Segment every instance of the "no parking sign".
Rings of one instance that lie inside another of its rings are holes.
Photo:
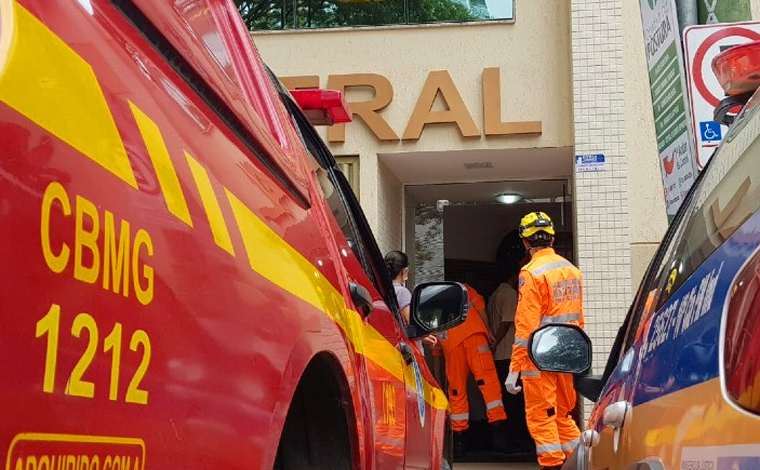
[[[692,123],[694,133],[697,165],[699,170],[703,169],[715,149],[720,143],[727,129],[713,121],[713,111],[725,95],[711,68],[712,60],[720,53],[730,47],[760,40],[760,22],[744,22],[727,24],[692,26],[684,29],[684,44]]]

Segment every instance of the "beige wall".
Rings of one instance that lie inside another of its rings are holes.
[[[667,228],[667,221],[658,153],[657,149],[649,82],[645,54],[640,12],[638,2],[626,1],[622,3],[623,46],[624,50],[623,59],[626,120],[625,131],[628,165],[628,175],[631,257],[631,279],[634,289],[636,289]]]
[[[360,155],[361,203],[383,250],[401,247],[401,192],[399,180],[378,161],[377,154],[477,149],[548,147],[572,147],[578,145],[573,129],[573,85],[569,2],[549,0],[515,0],[516,21],[512,23],[422,26],[287,32],[256,32],[252,37],[265,60],[279,76],[317,75],[321,87],[326,87],[329,74],[378,73],[389,80],[393,88],[393,101],[379,113],[399,137],[403,134],[429,72],[447,69],[479,131],[483,133],[482,69],[497,66],[501,71],[502,120],[542,120],[543,132],[541,136],[508,136],[463,138],[454,124],[428,125],[418,141],[380,142],[359,118],[347,126],[345,143],[330,143],[335,155]],[[633,287],[637,285],[667,225],[657,156],[638,1],[624,1],[622,7],[623,50],[625,131],[628,195],[623,203],[628,214],[630,249],[630,281]],[[349,89],[346,96],[349,102],[369,100],[373,95],[370,89]],[[760,0],[753,0],[753,12],[760,12]],[[588,85],[576,88],[575,94],[586,93]],[[593,72],[578,70],[575,75],[581,78]],[[587,84],[599,80],[598,76],[588,76]],[[578,107],[578,113],[592,112]],[[589,138],[601,141],[603,136]]]
[[[454,125],[431,125],[426,128],[418,142],[379,142],[359,119],[348,126],[345,144],[334,144],[330,147],[337,153],[387,153],[397,151],[435,151],[457,149],[536,147],[559,147],[572,145],[571,88],[569,45],[569,12],[566,4],[549,0],[518,0],[516,8],[519,18],[514,24],[502,23],[463,25],[371,28],[366,29],[255,33],[252,37],[265,61],[279,76],[319,75],[321,86],[326,86],[329,74],[375,73],[385,77],[392,83],[394,95],[392,103],[380,113],[399,137],[403,133],[429,72],[445,70],[449,72],[479,130],[484,131],[481,92],[481,73],[484,68],[499,67],[501,72],[502,119],[514,121],[543,121],[542,136],[462,138]],[[372,96],[371,90],[348,90],[347,101],[365,100]]]
[[[319,76],[319,85],[326,88],[329,75],[367,73],[378,74],[388,79],[393,87],[393,101],[379,113],[398,136],[402,136],[430,71],[447,70],[482,136],[463,138],[455,124],[439,124],[427,125],[418,141],[379,141],[360,118],[346,126],[346,143],[329,143],[335,155],[360,155],[361,204],[382,248],[400,245],[400,235],[392,235],[390,227],[380,227],[382,215],[390,210],[381,203],[397,185],[382,173],[377,154],[478,149],[557,147],[572,147],[572,89],[570,47],[569,4],[554,0],[516,0],[517,20],[513,23],[498,22],[463,25],[444,25],[347,29],[342,30],[255,32],[252,36],[263,58],[276,74],[283,77],[309,75]],[[541,135],[484,136],[482,69],[496,67],[500,69],[501,121],[542,121]],[[347,89],[346,98],[349,102],[370,100],[374,94],[371,89]],[[433,110],[444,109],[440,97]],[[321,135],[326,138],[325,129],[320,129]],[[389,187],[380,187],[388,181]]]

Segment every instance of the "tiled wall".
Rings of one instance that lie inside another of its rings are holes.
[[[605,154],[607,167],[601,172],[575,173],[577,261],[585,279],[585,305],[586,329],[594,343],[594,373],[601,373],[615,336],[628,308],[631,297],[630,225],[629,218],[625,135],[622,16],[622,3],[618,0],[571,0],[571,8],[575,146],[575,154]]]

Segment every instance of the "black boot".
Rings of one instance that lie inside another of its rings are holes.
[[[455,459],[459,459],[465,456],[466,452],[465,437],[463,432],[456,432],[456,430],[453,434],[453,438],[454,454]]]
[[[491,443],[492,449],[496,452],[508,454],[509,453],[513,453],[516,449],[512,446],[509,445],[506,421],[502,420],[503,421],[497,421],[491,424]]]

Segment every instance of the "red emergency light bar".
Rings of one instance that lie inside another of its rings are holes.
[[[714,73],[726,95],[714,109],[714,121],[726,125],[731,125],[743,107],[750,99],[760,85],[760,40],[750,43],[732,47],[723,52],[714,58],[711,64]]]
[[[760,86],[760,41],[737,46],[728,49],[714,58],[711,65],[716,76],[725,93],[730,96],[753,92]]]
[[[315,89],[290,90],[292,96],[312,125],[326,125],[330,126],[334,124],[351,122],[352,115],[342,92],[333,90]]]

